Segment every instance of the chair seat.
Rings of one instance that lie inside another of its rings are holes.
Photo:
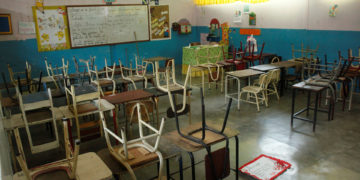
[[[130,79],[134,81],[143,81],[144,79],[144,77],[132,75],[133,76],[128,76],[124,78],[129,79]]]
[[[261,91],[261,87],[257,86],[247,86],[243,88],[242,87],[242,91],[247,92],[260,92]]]
[[[154,152],[150,152],[144,148],[142,147],[135,147],[128,149],[128,159],[126,162],[132,167],[134,167],[145,164],[154,160],[158,158],[157,154]],[[119,146],[115,147],[114,146],[114,151],[118,153],[120,149],[123,149]]]
[[[82,114],[98,110],[98,107],[96,106],[92,103],[88,103],[84,104],[81,104],[77,105],[77,110],[78,114]],[[70,111],[74,113],[74,111],[73,106],[71,106],[69,107]]]
[[[53,171],[52,171],[41,174],[37,176],[36,176],[35,180],[49,180],[47,179],[56,180],[70,180],[70,179],[67,173],[64,169],[58,169]]]
[[[51,89],[51,94],[53,98],[64,97],[66,95],[64,90],[62,89],[53,89],[52,91]]]
[[[39,109],[31,111],[27,111],[26,114],[27,121],[32,124],[41,123],[41,121],[45,121],[53,119],[52,118],[52,114],[51,110],[47,108],[42,108],[44,109]]]
[[[174,91],[183,90],[184,88],[175,84],[169,84],[169,89],[170,91]],[[167,86],[165,85],[161,86],[164,88],[167,88]]]

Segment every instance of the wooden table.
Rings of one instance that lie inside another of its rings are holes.
[[[195,178],[195,163],[193,155],[193,151],[194,152],[204,149],[202,146],[196,143],[182,137],[178,134],[177,130],[164,134],[164,139],[167,139],[178,147],[184,151],[186,151],[189,155],[191,159],[192,175],[192,179],[194,180]],[[237,130],[235,130],[230,128],[226,128],[224,132],[224,133],[229,139],[233,137],[235,137],[236,142],[235,143],[235,152],[236,156],[235,165],[236,179],[238,179],[238,162],[239,156],[238,152],[239,152],[238,138],[237,136],[241,133]],[[198,129],[202,126],[201,122],[194,124],[186,128],[184,128],[183,133],[186,134],[196,129]],[[210,127],[216,130],[221,130],[222,126],[223,125],[218,122],[214,122],[208,121],[206,124]],[[221,139],[217,139],[217,140],[207,144],[208,145],[210,146],[216,144],[225,140],[225,138]],[[208,136],[206,136],[204,142],[206,143]],[[206,135],[208,135],[208,131],[206,131]]]
[[[293,120],[296,119],[308,122],[313,123],[313,131],[315,131],[316,124],[317,118],[317,113],[318,111],[328,113],[328,120],[332,119],[331,118],[331,116],[332,106],[330,102],[329,105],[328,110],[320,109],[318,107],[320,103],[319,101],[319,97],[322,91],[328,88],[326,87],[318,86],[308,85],[307,86],[305,82],[299,82],[301,83],[294,84],[292,87],[292,100],[291,121],[291,129],[293,126]],[[295,113],[294,111],[295,109],[295,102],[296,90],[308,91],[307,104],[307,106],[299,111]],[[309,116],[309,110],[314,110],[314,115],[313,120],[308,119],[310,118],[299,117],[300,114],[306,111],[306,115]],[[316,94],[315,103],[315,107],[310,107],[310,102],[311,94],[312,92]]]
[[[147,88],[143,90],[152,94],[153,94],[153,98],[156,106],[156,109],[158,109],[159,99],[162,96],[168,96],[168,93],[160,90],[158,88],[154,87],[150,88]],[[191,88],[187,88],[187,90],[186,94],[188,99],[187,100],[190,107],[191,107],[191,93],[192,89]],[[189,108],[188,117],[189,124],[191,124],[191,108]],[[182,94],[183,92],[183,90],[178,90],[176,91],[171,91],[171,93],[178,94]],[[159,119],[159,114],[157,110],[157,119]]]
[[[143,90],[135,90],[131,91],[127,91],[103,97],[103,99],[114,105],[115,105],[115,115],[113,116],[115,133],[117,134],[118,129],[117,126],[118,122],[117,118],[120,104],[124,104],[129,102],[141,100],[145,99],[149,99],[153,98],[154,95],[153,94]],[[157,120],[157,124],[159,127],[158,109],[157,105],[156,107]],[[127,129],[127,120],[125,117],[125,128]],[[124,105],[124,110],[125,116],[126,117],[125,107]],[[155,104],[156,106],[156,101]]]
[[[302,66],[302,62],[294,60],[289,60],[287,61],[281,61],[276,63],[272,63],[271,65],[276,66],[281,69],[280,86],[280,96],[282,96],[284,95],[285,83],[287,71],[288,68],[292,68],[298,66]]]
[[[237,101],[238,103],[237,108],[238,106],[238,111],[240,108],[240,90],[241,92],[240,80],[243,78],[248,78],[248,82],[250,86],[250,77],[253,76],[259,75],[264,73],[264,72],[251,69],[247,69],[243,70],[239,70],[237,71],[226,72],[225,81],[225,104],[227,100],[227,98],[231,98]],[[234,79],[237,81],[238,87],[238,93],[228,94],[228,78]],[[235,97],[231,96],[235,94],[237,94],[237,96]]]

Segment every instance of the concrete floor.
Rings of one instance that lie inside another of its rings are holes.
[[[290,128],[291,97],[289,88],[283,97],[278,102],[275,96],[271,96],[268,109],[263,105],[260,107],[261,111],[257,112],[256,105],[251,104],[241,103],[241,108],[239,112],[236,107],[237,103],[233,102],[229,117],[228,127],[234,128],[240,131],[239,138],[239,166],[243,165],[261,154],[272,156],[287,161],[293,166],[276,179],[282,180],[291,179],[305,179],[303,180],[320,179],[360,179],[360,136],[360,98],[358,94],[354,96],[353,108],[351,112],[341,110],[341,103],[336,103],[334,120],[328,122],[326,114],[322,113],[318,113],[318,122],[316,128],[316,132],[312,132],[312,124],[295,119],[294,128]],[[224,94],[217,90],[212,86],[211,90],[206,89],[205,105],[206,103],[206,118],[210,121],[222,121],[224,117],[226,105],[224,99]],[[47,156],[41,155],[37,155],[29,157],[29,165],[32,166],[43,164],[63,157],[64,153],[60,151],[50,151]],[[201,120],[200,98],[199,89],[194,87],[192,97],[192,102],[191,106],[193,123]],[[81,153],[91,151],[97,152],[99,150],[106,147],[104,138],[88,142],[81,144]],[[156,165],[135,171],[138,179],[146,179],[156,175]],[[160,108],[161,116],[166,116],[165,112],[169,105],[169,101],[167,96],[160,98]],[[197,179],[205,179],[204,163],[201,163],[196,166],[196,175]],[[234,169],[235,157],[234,138],[230,140],[230,164]],[[296,99],[297,103],[295,108],[299,109],[305,105],[306,96],[300,92]],[[165,132],[175,130],[175,119],[166,119]],[[205,155],[205,151],[201,151],[194,154],[196,162],[202,161]],[[172,172],[177,171],[178,169],[177,159],[172,159],[170,167]],[[189,158],[187,154],[183,153],[184,168],[189,166]],[[186,115],[181,118],[182,127],[188,126],[188,121]],[[191,173],[190,169],[185,169],[184,174],[185,179],[191,179]],[[223,147],[225,143],[221,143],[214,146],[212,150]],[[240,179],[252,179],[248,176],[240,174]],[[231,175],[227,179],[235,179],[235,173],[231,171]],[[120,179],[130,179],[125,173]],[[179,179],[178,175],[174,175],[174,179]]]

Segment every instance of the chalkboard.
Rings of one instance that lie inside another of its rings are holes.
[[[12,32],[11,19],[10,14],[0,14],[0,32],[1,36],[3,34],[12,34]]]
[[[149,28],[148,5],[114,5],[110,6],[88,5],[86,6],[67,6],[68,22],[69,23],[71,47],[74,48],[92,46],[102,45],[123,43],[139,41],[150,41]]]

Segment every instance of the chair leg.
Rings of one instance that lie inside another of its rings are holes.
[[[278,101],[280,100],[280,99],[277,88],[275,83],[273,81],[274,90],[276,94]]]
[[[265,103],[266,107],[268,107],[268,101],[267,92],[266,91],[262,91],[262,93]]]
[[[260,111],[259,102],[257,93],[254,93],[255,95],[257,107],[257,110]]]

